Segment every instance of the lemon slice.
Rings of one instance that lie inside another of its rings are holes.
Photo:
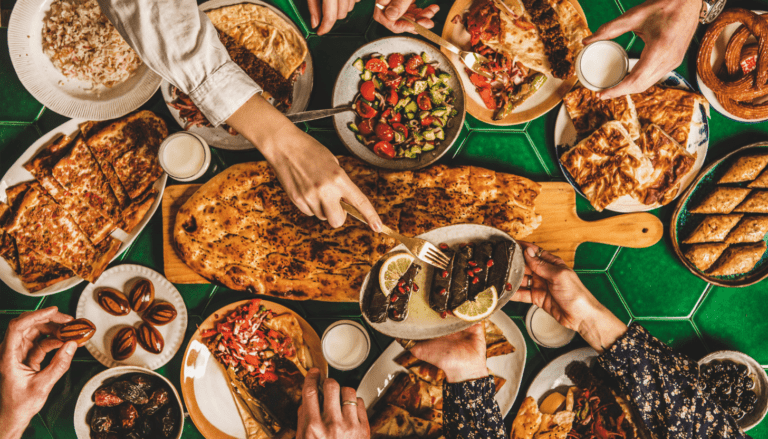
[[[453,314],[460,319],[465,321],[472,322],[481,320],[493,313],[498,302],[498,295],[494,286],[492,286],[482,292],[473,300],[468,300],[455,309],[453,310]]]
[[[395,253],[387,258],[384,262],[379,273],[379,280],[380,286],[385,295],[388,295],[395,287],[400,279],[405,273],[413,261],[415,257],[408,253]]]

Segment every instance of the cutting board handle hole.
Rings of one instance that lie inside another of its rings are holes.
[[[648,233],[649,229],[647,228],[643,228],[642,231],[642,233]]]

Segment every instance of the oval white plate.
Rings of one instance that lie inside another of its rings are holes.
[[[43,20],[53,0],[18,0],[14,6],[8,29],[8,43],[11,60],[17,75],[26,89],[41,103],[52,110],[65,116],[93,120],[105,120],[120,117],[138,108],[150,99],[157,90],[161,81],[160,77],[143,64],[125,81],[110,88],[99,86],[93,91],[88,91],[93,87],[89,83],[65,77],[51,62],[42,49],[42,36]]]
[[[0,181],[0,201],[4,202],[7,200],[5,192],[7,188],[22,182],[34,180],[33,176],[23,166],[39,152],[43,147],[47,146],[62,135],[75,135],[79,130],[79,125],[85,121],[81,119],[72,119],[47,133],[30,146],[9,169]],[[21,294],[36,297],[54,294],[73,287],[84,280],[77,276],[57,283],[34,293],[30,293],[23,285],[20,279],[4,259],[0,257],[0,279],[13,290]],[[153,204],[139,225],[129,235],[119,229],[112,232],[111,236],[123,242],[113,260],[119,257],[123,252],[127,250],[155,213],[161,202],[168,175],[164,173],[155,183],[153,187],[158,190],[158,194]]]
[[[699,111],[694,115],[693,122],[700,123],[701,127],[698,132],[691,131],[686,149],[691,154],[696,153],[696,160],[692,168],[682,179],[675,198],[683,193],[695,179],[704,163],[708,149],[709,141],[709,128],[705,109],[699,103]],[[574,125],[564,105],[561,105],[556,121],[554,133],[554,143],[559,166],[566,179],[582,197],[587,198],[570,174],[562,165],[560,158],[565,150],[564,145],[571,146],[575,145],[577,137]],[[660,204],[652,205],[646,205],[625,194],[605,208],[605,210],[623,213],[641,212],[653,210],[661,206]],[[683,76],[674,71],[669,73],[661,80],[661,85],[693,91],[693,87],[685,80]],[[630,59],[630,71],[638,60]]]
[[[568,365],[575,361],[586,362],[590,367],[596,359],[598,355],[596,351],[589,347],[584,347],[567,353],[558,357],[542,369],[534,379],[528,389],[527,396],[532,396],[536,401],[540,405],[544,398],[554,391],[559,391],[564,394],[574,384],[566,374],[566,369]]]
[[[105,370],[91,378],[85,385],[81,391],[76,403],[74,414],[74,427],[78,439],[91,439],[90,428],[86,421],[88,412],[94,405],[92,394],[107,381],[112,378],[116,378],[123,375],[137,373],[147,374],[156,377],[160,379],[171,389],[176,400],[179,405],[180,412],[183,416],[184,412],[178,392],[171,382],[163,376],[153,371],[134,366],[121,366]],[[176,439],[181,438],[184,424],[183,418],[178,433],[175,437]]]
[[[451,334],[463,330],[476,322],[467,322],[450,315],[444,319],[436,312],[430,308],[428,299],[432,278],[433,267],[422,261],[417,261],[423,268],[416,277],[415,282],[419,287],[419,292],[412,293],[408,307],[408,316],[403,322],[397,322],[389,320],[382,323],[371,323],[363,311],[362,316],[376,330],[390,337],[415,340],[429,339]],[[436,245],[444,243],[452,247],[468,242],[477,242],[498,238],[514,241],[508,234],[493,227],[473,224],[460,224],[438,228],[417,236]],[[499,293],[499,298],[496,310],[501,309],[509,300],[511,296],[522,283],[525,265],[521,247],[516,243],[510,274],[507,282],[511,284],[513,288]],[[370,277],[370,272],[366,277],[361,288],[360,297],[361,304],[365,289]],[[395,247],[389,252],[405,251],[405,246],[401,244]]]
[[[89,284],[80,295],[76,310],[76,317],[90,319],[97,328],[95,335],[84,346],[100,362],[107,367],[122,365],[130,365],[143,367],[154,370],[163,366],[175,355],[183,342],[188,322],[187,310],[179,292],[168,280],[159,273],[146,267],[136,265],[126,264],[117,266],[105,271],[95,284]],[[126,316],[113,316],[102,309],[96,299],[96,291],[102,287],[110,287],[122,292],[128,297],[129,289],[138,278],[144,278],[151,281],[155,289],[155,300],[169,302],[176,308],[177,316],[171,323],[156,327],[163,337],[165,344],[163,351],[159,354],[150,353],[138,345],[133,355],[123,361],[117,361],[112,358],[110,349],[112,340],[117,331],[124,326],[137,326],[142,320],[139,314],[133,311]]]
[[[741,25],[740,23],[734,23],[725,27],[716,41],[711,59],[711,64],[718,70],[723,63],[725,54],[725,50],[731,37]],[[725,110],[718,100],[714,93],[701,79],[697,72],[697,84],[702,93],[708,100],[716,111],[730,119],[741,122],[748,123],[759,123],[768,120],[768,118],[762,119],[746,119],[736,116]],[[765,14],[767,11],[754,10],[754,12],[760,15]],[[746,43],[755,42],[754,37],[750,37]]]
[[[188,129],[187,131],[200,135],[212,146],[223,149],[232,150],[243,150],[256,148],[240,134],[234,136],[230,134],[222,127],[207,127],[195,126]],[[308,105],[313,85],[313,61],[309,50],[304,60],[306,64],[305,72],[299,76],[293,86],[292,103],[291,108],[284,114],[292,114],[305,111]],[[299,34],[303,36],[302,32],[294,22],[280,10],[271,4],[258,0],[211,0],[200,5],[199,9],[204,12],[214,9],[244,3],[251,3],[269,8],[294,28]],[[163,80],[160,88],[165,102],[171,114],[178,124],[184,129],[186,124],[179,116],[180,111],[169,105],[173,100],[171,93],[172,84]]]
[[[526,345],[522,333],[515,323],[505,314],[501,311],[497,311],[488,319],[501,329],[505,337],[515,348],[515,352],[505,355],[494,357],[487,360],[487,366],[492,374],[506,379],[505,384],[494,397],[500,408],[502,416],[506,416],[513,405],[519,391],[525,364],[526,354]],[[392,382],[395,375],[401,372],[409,372],[406,368],[399,365],[394,360],[404,349],[398,342],[392,342],[390,346],[384,351],[366,373],[357,389],[357,393],[364,401],[366,407],[369,411],[369,418],[373,416],[371,409]]]

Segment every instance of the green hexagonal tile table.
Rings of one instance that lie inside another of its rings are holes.
[[[637,320],[663,341],[695,358],[717,349],[730,348],[746,352],[762,364],[768,366],[768,319],[768,285],[764,282],[745,289],[714,288],[688,272],[675,257],[667,236],[661,242],[648,249],[633,249],[586,243],[577,250],[575,269],[598,298],[625,322]],[[538,119],[520,126],[502,127],[489,126],[469,116],[453,151],[442,161],[449,164],[484,166],[500,171],[517,173],[538,181],[563,181],[554,156],[552,134],[557,108]],[[337,71],[353,51],[365,42],[391,34],[372,20],[372,0],[364,0],[326,36],[316,36],[311,28],[306,0],[269,0],[297,22],[307,37],[315,62],[315,81],[309,109],[328,108]],[[43,134],[68,119],[46,109],[24,89],[11,66],[7,45],[7,29],[0,28],[0,176],[21,153]],[[82,349],[76,356],[75,365],[54,388],[53,396],[28,428],[25,438],[75,438],[72,421],[74,401],[85,382],[104,368]],[[768,124],[744,125],[730,120],[713,111],[710,123],[711,139],[707,162],[712,162],[741,145],[768,137]],[[24,297],[0,284],[0,336],[12,318],[25,311],[53,305],[72,315],[83,285],[46,298]],[[203,318],[222,305],[248,296],[211,285],[179,285],[190,315],[187,340]],[[139,263],[162,271],[161,220],[159,211],[129,250],[114,263]],[[343,318],[360,319],[358,304],[280,301],[305,317],[319,333],[334,321]],[[641,0],[594,0],[581,1],[592,30],[635,5]],[[585,344],[577,337],[568,347],[554,350],[538,348],[526,335],[528,353],[522,391],[547,362],[563,352]],[[331,370],[331,375],[344,385],[356,386],[373,360],[392,340],[368,328],[374,342],[370,358],[358,369],[347,372]],[[320,120],[303,125],[309,133],[338,154],[346,153],[329,120]],[[215,150],[212,165],[204,180],[232,164],[261,158],[257,152],[234,152]],[[694,84],[696,38],[678,71]],[[167,365],[158,370],[178,385],[183,350]],[[510,303],[504,309],[525,334],[523,319],[528,306]],[[635,57],[642,51],[642,40],[631,34],[616,39]],[[586,200],[578,199],[577,210],[588,221],[611,215],[594,211]],[[159,93],[144,106],[171,120]],[[439,30],[445,21],[451,1],[438,0],[441,10],[435,18]],[[184,429],[184,438],[202,437],[188,419]],[[667,225],[672,212],[672,206],[654,211]],[[768,422],[754,429],[755,438],[768,434]],[[759,3],[733,1],[729,4],[756,8]],[[4,10],[13,8],[13,0],[2,0]],[[434,2],[418,0],[419,7]]]

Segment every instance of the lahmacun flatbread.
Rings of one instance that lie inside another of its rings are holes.
[[[371,265],[396,243],[385,235],[373,235],[357,224],[349,222],[337,229],[332,229],[318,219],[302,214],[286,195],[266,161],[232,166],[201,187],[179,210],[174,224],[174,245],[181,259],[196,272],[207,279],[234,289],[300,300],[357,301],[359,288]],[[533,202],[540,190],[540,185],[527,179],[468,166],[453,168],[440,165],[416,172],[385,173],[363,165],[355,159],[340,157],[340,164],[369,197],[387,224],[403,233],[420,234],[436,226],[472,222],[493,225],[518,238],[527,235],[540,224],[541,218],[534,210]],[[484,181],[479,199],[474,197],[471,182],[475,173]]]
[[[713,267],[706,272],[713,276],[727,276],[747,273],[753,269],[763,256],[766,250],[766,244],[764,240],[757,243],[734,245],[729,246]]]
[[[728,234],[742,218],[744,214],[727,214],[725,215],[711,215],[705,216],[703,220],[691,234],[691,235],[682,242],[688,244],[712,242],[719,242],[724,241]]]
[[[766,233],[768,233],[768,216],[757,215],[759,216],[745,216],[733,230],[732,229],[724,241],[728,243],[749,243],[761,241],[765,238]]]
[[[690,210],[691,213],[712,214],[729,214],[750,194],[751,190],[749,189],[729,187],[718,186],[699,204],[695,208]]]
[[[750,181],[756,179],[762,170],[768,166],[768,154],[764,154],[762,155],[740,156],[728,169],[718,182],[719,184],[728,183],[738,183]]]
[[[701,271],[705,271],[713,265],[730,244],[722,242],[718,242],[716,243],[694,244],[687,249],[684,254],[687,259],[698,269]]]
[[[765,190],[761,191],[754,191],[740,204],[734,209],[735,212],[754,213],[768,213],[768,191]]]

